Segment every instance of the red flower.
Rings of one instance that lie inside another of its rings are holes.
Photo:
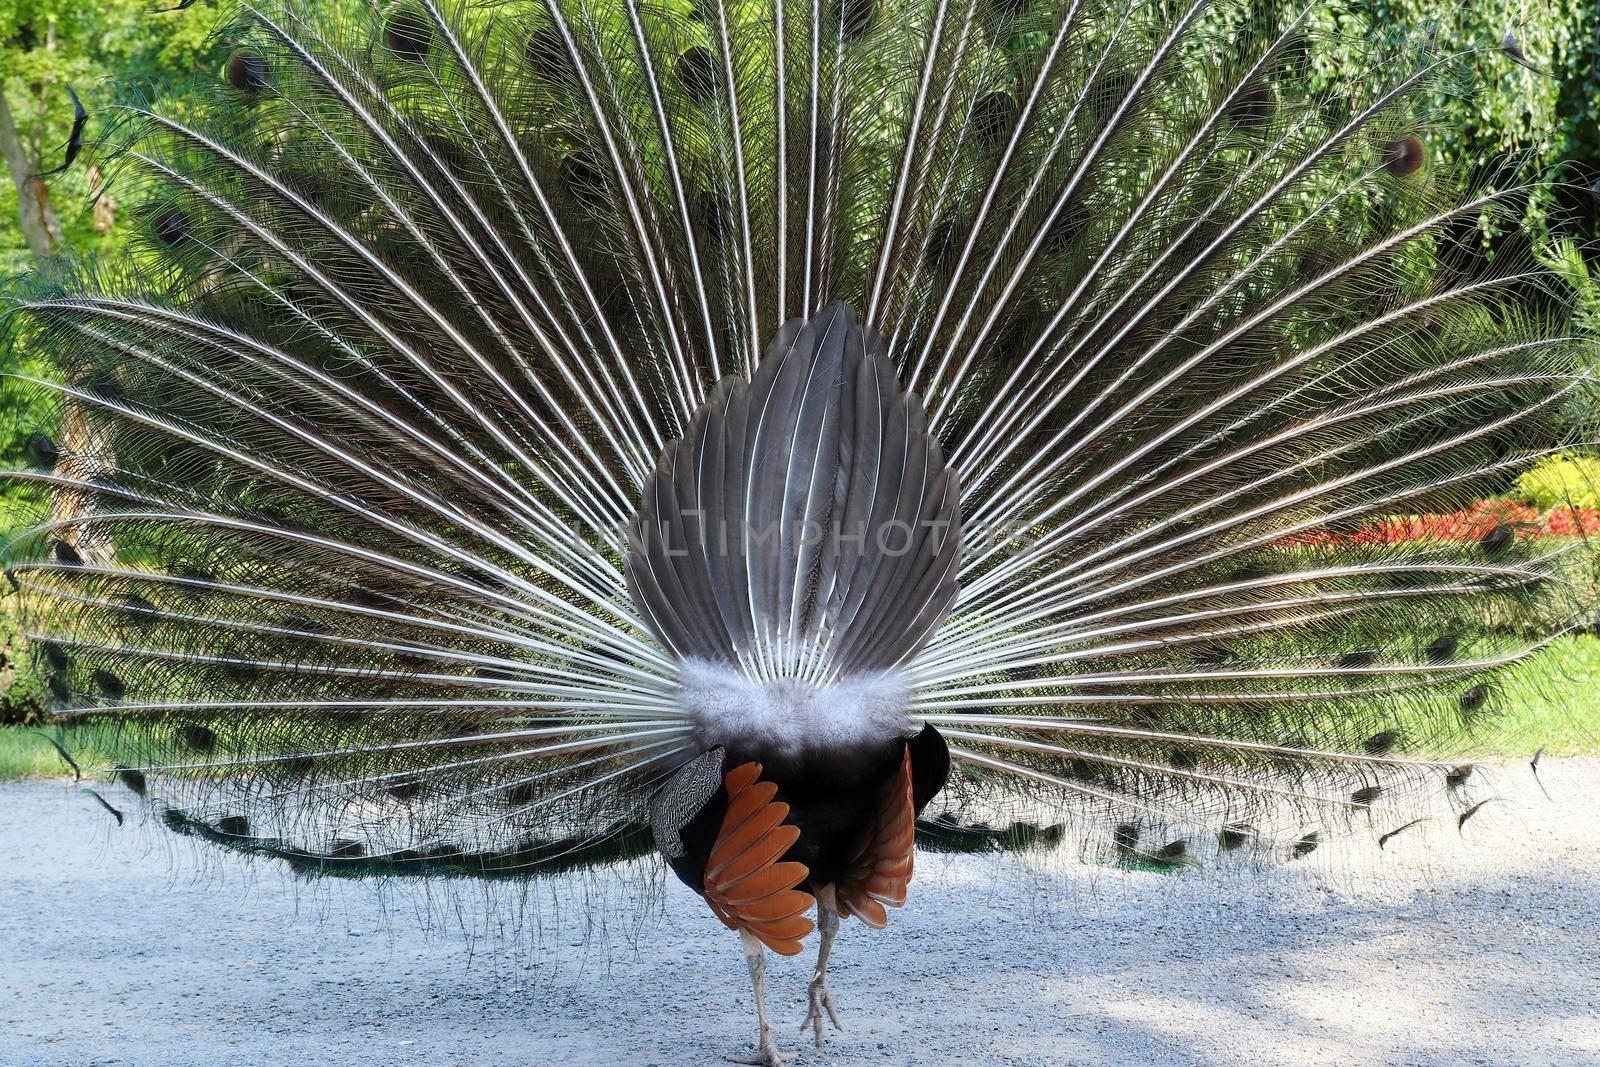
[[[1370,521],[1348,534],[1319,529],[1290,537],[1280,542],[1281,546],[1326,546],[1372,544],[1400,544],[1425,541],[1459,542],[1480,540],[1501,525],[1510,525],[1518,538],[1545,536],[1590,536],[1600,534],[1600,508],[1557,508],[1543,514],[1529,505],[1504,500],[1483,500],[1457,512],[1392,517]]]

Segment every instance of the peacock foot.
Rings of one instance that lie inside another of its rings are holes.
[[[730,1055],[725,1057],[728,1061],[738,1064],[752,1065],[752,1067],[784,1067],[792,1058],[778,1050],[773,1040],[770,1030],[763,1030],[754,1054],[745,1056]]]
[[[800,1029],[802,1034],[809,1025],[814,1029],[816,1046],[820,1048],[824,1042],[823,1014],[824,1010],[834,1029],[842,1033],[843,1028],[824,978],[818,975],[809,985],[809,1012]]]

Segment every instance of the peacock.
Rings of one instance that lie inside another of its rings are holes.
[[[172,831],[318,874],[522,879],[628,861],[645,876],[662,861],[744,945],[760,1028],[750,1063],[783,1063],[762,990],[766,952],[794,955],[819,934],[804,1033],[842,1027],[826,968],[845,919],[881,930],[907,898],[917,851],[1078,849],[1089,859],[1158,869],[1303,857],[1334,831],[1388,837],[1424,818],[1466,818],[1484,787],[1462,751],[1504,705],[1501,671],[1586,620],[1563,564],[1582,544],[1534,538],[1508,518],[1462,536],[1390,543],[1370,532],[1388,516],[1452,511],[1500,494],[1529,462],[1575,444],[1569,409],[1588,385],[1596,342],[1571,326],[1572,284],[1517,228],[1539,179],[1510,166],[1462,172],[1441,157],[1436,100],[1510,67],[1516,43],[1450,52],[1433,25],[1371,40],[1362,69],[1320,70],[1323,37],[1353,32],[1325,9],[1239,0],[238,0],[217,32],[226,62],[181,94],[106,89],[73,138],[139,219],[126,255],[45,265],[8,287],[8,343],[50,354],[60,377],[27,382],[52,413],[7,484],[30,513],[5,562],[60,720],[115,755],[114,776]]]

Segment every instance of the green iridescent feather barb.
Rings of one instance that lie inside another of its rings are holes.
[[[1521,537],[1507,524],[1476,537],[1374,545],[1344,534],[1394,515],[1448,512],[1496,494],[1532,462],[1577,443],[1562,412],[1586,389],[1596,344],[1569,327],[1569,283],[1535,255],[1480,255],[1480,232],[1515,225],[1536,181],[1510,171],[1457,175],[1430,152],[1435,94],[1469,90],[1461,56],[1437,51],[1428,30],[1383,43],[1325,94],[1304,89],[1315,24],[1238,2],[1117,3],[1100,0],[874,0],[270,3],[238,5],[223,76],[172,102],[101,101],[83,147],[143,211],[139,244],[118,262],[54,264],[10,289],[9,341],[51,354],[61,378],[33,383],[62,426],[9,475],[43,503],[5,557],[62,722],[95,725],[125,784],[173,829],[325,874],[531,876],[658,855],[746,945],[761,1018],[755,1063],[781,1062],[761,994],[763,954],[821,941],[808,1025],[840,1022],[825,967],[842,919],[889,926],[913,879],[913,840],[952,850],[1067,842],[1156,865],[1302,856],[1332,832],[1383,833],[1481,801],[1461,746],[1497,709],[1497,676],[1585,617],[1563,569],[1584,542]]]

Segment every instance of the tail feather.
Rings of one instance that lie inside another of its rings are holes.
[[[1585,545],[1546,546],[1502,522],[1471,538],[1384,546],[1362,532],[1387,515],[1444,511],[1499,493],[1526,462],[1574,443],[1561,409],[1589,387],[1594,341],[1570,329],[1563,281],[1526,249],[1477,255],[1479,225],[1511,225],[1536,184],[1508,171],[1461,182],[1432,156],[1431,94],[1464,88],[1461,62],[1424,35],[1373,44],[1369,65],[1324,94],[1305,90],[1317,30],[1305,13],[1282,22],[1245,0],[1196,0],[1180,9],[1094,0],[583,4],[552,0],[506,12],[440,0],[328,6],[289,0],[239,9],[233,74],[170,107],[131,97],[107,108],[104,164],[141,204],[139,246],[119,264],[59,264],[12,288],[11,339],[53,354],[61,382],[31,382],[65,429],[12,478],[34,510],[6,557],[64,719],[100,725],[177,827],[327,869],[522,871],[627,854],[655,783],[695,753],[680,660],[727,655],[757,676],[904,669],[912,718],[950,731],[957,766],[938,825],[965,841],[980,823],[1051,824],[1064,812],[1093,813],[1122,851],[1165,862],[1251,843],[1301,855],[1324,822],[1395,824],[1429,796],[1464,805],[1456,755],[1500,706],[1494,676],[1576,623],[1586,609],[1564,575]],[[635,553],[624,533],[642,510],[680,529],[694,511],[890,523],[961,518],[948,539],[884,564],[850,545],[793,540],[728,561]],[[776,363],[762,351],[832,313],[841,349]],[[824,439],[854,442],[837,463],[805,465]],[[756,400],[786,414],[781,429],[752,416]],[[806,389],[796,376],[825,363],[827,387]]]

